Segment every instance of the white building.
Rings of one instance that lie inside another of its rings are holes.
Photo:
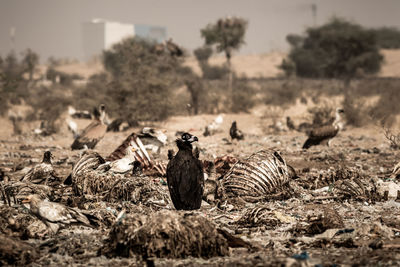
[[[100,55],[103,50],[111,48],[115,44],[128,37],[137,36],[160,42],[164,41],[166,38],[166,28],[164,27],[135,24],[128,24],[109,21],[101,19],[93,19],[92,21],[83,23],[82,32],[83,48],[86,61],[96,55]]]

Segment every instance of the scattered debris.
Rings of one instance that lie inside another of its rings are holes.
[[[102,251],[111,256],[119,256],[128,257],[134,254],[140,255],[142,258],[147,259],[153,257],[164,258],[162,257],[173,258],[200,257],[206,258],[229,255],[228,242],[217,230],[216,226],[211,222],[202,216],[195,213],[188,213],[169,211],[161,211],[149,216],[144,216],[140,215],[128,216],[119,223],[117,223],[112,227],[108,238]]]
[[[26,265],[34,261],[39,255],[37,248],[30,244],[26,242],[1,234],[0,235],[0,265],[17,265],[21,266]]]

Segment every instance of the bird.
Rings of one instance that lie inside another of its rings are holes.
[[[330,142],[332,138],[333,138],[337,135],[339,131],[343,129],[344,123],[343,125],[341,114],[343,114],[344,110],[340,108],[337,108],[336,111],[335,115],[335,119],[331,125],[328,125],[316,128],[313,129],[309,132],[308,137],[303,146],[303,149],[307,149],[313,146],[326,143],[328,147],[329,145],[330,147]]]
[[[148,150],[152,151],[154,153],[160,153],[161,147],[162,147],[167,144],[168,139],[166,134],[165,134],[163,130],[151,128],[149,127],[144,127],[138,135],[138,136],[143,143],[145,148]]]
[[[59,180],[59,178],[56,174],[52,164],[51,159],[52,155],[50,151],[49,151],[44,152],[44,153],[42,162],[38,164],[29,170],[20,180],[20,181],[29,182],[36,184],[46,184],[49,182],[53,182]]]
[[[152,161],[141,140],[135,133],[132,133],[123,141],[121,145],[116,148],[109,156],[105,158],[106,161],[110,161],[111,162],[124,158],[128,153],[133,152],[134,152],[134,160],[138,160],[142,163],[144,168],[148,168],[148,167],[152,166]]]
[[[94,121],[87,126],[77,138],[76,138],[71,146],[71,150],[83,149],[85,145],[90,149],[93,149],[96,145],[104,136],[107,130],[107,125],[105,125],[104,120],[106,116],[105,109],[105,105],[101,104],[99,107],[99,114],[96,116]]]
[[[204,180],[203,167],[201,162],[198,158],[198,155],[194,155],[192,149],[192,143],[199,139],[189,133],[185,133],[175,141],[179,150],[174,156],[172,151],[168,152],[169,161],[167,167],[167,182],[172,202],[177,210],[190,210],[199,209],[201,206],[202,197],[204,189]]]
[[[90,112],[86,110],[77,110],[73,107],[72,106],[68,106],[68,114],[71,118],[88,119],[92,119],[92,116]]]
[[[77,138],[79,136],[78,132],[78,128],[77,123],[70,118],[66,118],[66,120],[65,120],[67,124],[68,130],[72,133],[74,138]]]
[[[133,163],[134,163],[136,159],[136,154],[134,153],[138,150],[136,148],[129,146],[126,150],[126,156],[120,159],[118,159],[109,163],[110,167],[110,171],[114,172],[115,173],[126,173],[132,170],[134,166]]]
[[[165,43],[165,45],[171,56],[175,56],[179,57],[183,55],[183,51],[177,44],[172,41],[172,38],[169,38]]]
[[[203,136],[210,136],[215,134],[220,131],[221,124],[223,123],[224,118],[224,114],[220,114],[209,124],[205,127],[205,132],[204,130]]]
[[[295,130],[296,128],[292,119],[290,118],[292,117],[287,116],[286,119],[286,124],[289,130]]]
[[[244,135],[243,135],[242,131],[237,128],[237,124],[236,121],[233,121],[229,132],[231,137],[232,141],[235,139],[239,140],[243,140],[244,139]]]
[[[39,195],[34,194],[26,197],[22,202],[29,204],[30,212],[44,222],[50,231],[51,229],[51,234],[56,234],[59,229],[75,224],[79,224],[87,226],[92,228],[89,219],[77,209],[67,207],[59,203],[52,202],[41,199]]]

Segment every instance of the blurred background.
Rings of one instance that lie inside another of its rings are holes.
[[[321,124],[328,120],[337,106],[345,107],[349,126],[359,127],[372,124],[388,128],[397,126],[399,112],[400,38],[399,2],[395,0],[374,1],[370,0],[327,1],[323,0],[273,1],[186,1],[180,0],[158,1],[100,1],[2,0],[0,6],[0,113],[4,123],[1,132],[3,136],[30,132],[34,128],[39,128],[46,134],[56,133],[67,127],[65,121],[73,109],[91,112],[101,103],[105,103],[110,120],[124,121],[131,126],[166,120],[172,116],[194,116],[199,114],[248,113],[273,118],[273,125],[289,116],[298,121],[306,119]]]

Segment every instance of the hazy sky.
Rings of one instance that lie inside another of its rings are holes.
[[[102,18],[127,23],[147,24],[165,26],[169,37],[173,38],[177,43],[189,49],[197,48],[203,44],[199,30],[209,23],[215,21],[220,17],[231,15],[243,17],[249,20],[249,26],[246,35],[246,45],[241,49],[241,53],[265,53],[274,50],[284,50],[288,48],[284,37],[289,33],[302,33],[307,26],[311,26],[313,22],[311,8],[312,3],[317,4],[317,23],[322,24],[334,15],[352,20],[368,27],[393,26],[400,28],[400,0],[196,0],[45,0],[0,0],[0,55],[3,56],[11,50],[10,31],[11,26],[16,28],[16,51],[20,52],[28,47],[37,52],[44,61],[50,56],[83,59],[83,52],[81,38],[81,23],[96,18]]]

